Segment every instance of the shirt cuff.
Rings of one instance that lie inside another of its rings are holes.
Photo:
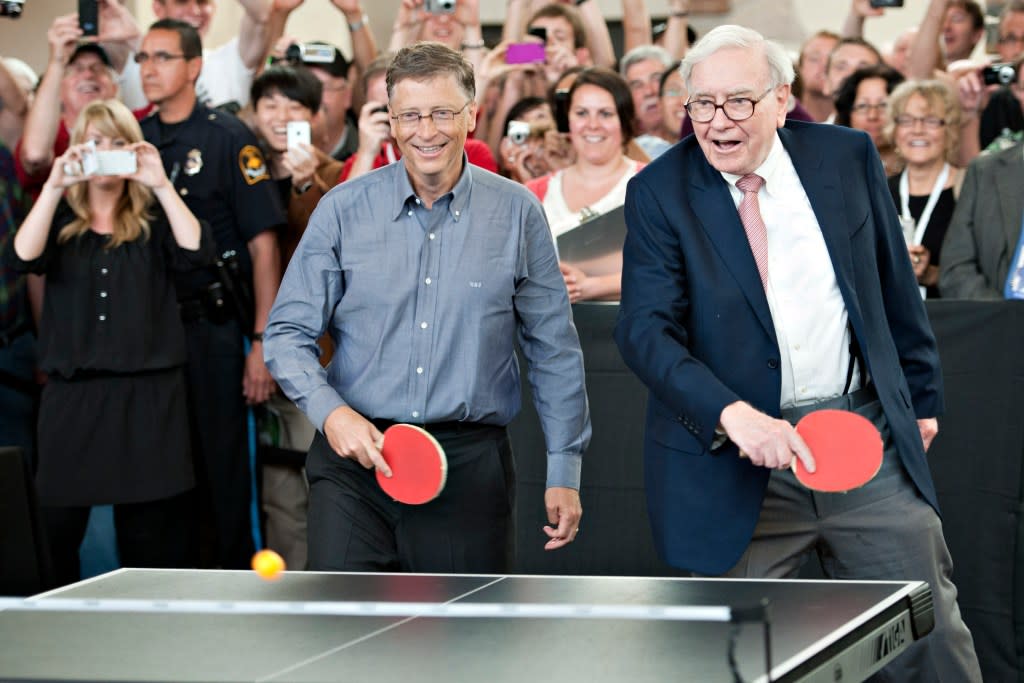
[[[330,414],[339,407],[347,405],[332,387],[325,385],[312,393],[307,400],[306,413],[310,420],[317,430],[323,433],[325,421]]]
[[[581,478],[582,454],[562,453],[548,453],[547,460],[547,467],[546,488],[563,487],[579,490]]]

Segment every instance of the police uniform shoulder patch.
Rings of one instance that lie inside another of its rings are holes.
[[[253,185],[259,182],[270,178],[266,163],[259,149],[253,145],[246,145],[239,151],[239,166],[242,175],[247,184]]]

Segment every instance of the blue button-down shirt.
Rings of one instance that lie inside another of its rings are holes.
[[[579,487],[582,455],[591,433],[581,350],[547,222],[536,198],[522,186],[468,164],[464,158],[463,171],[455,187],[427,209],[415,195],[402,160],[338,186],[321,200],[287,269],[265,331],[264,344],[267,366],[283,390],[321,431],[329,413],[346,404],[364,416],[418,424],[458,420],[506,426],[521,408],[520,374],[513,346],[518,334],[548,450],[547,486]],[[320,368],[316,340],[328,330],[337,347],[329,367]]]

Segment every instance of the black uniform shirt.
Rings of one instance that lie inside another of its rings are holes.
[[[254,134],[237,118],[197,103],[188,119],[178,124],[166,125],[160,122],[158,112],[151,115],[141,123],[145,139],[158,147],[168,176],[191,211],[211,225],[218,255],[230,250],[237,252],[242,273],[251,278],[252,266],[247,247],[249,239],[286,221],[285,214]],[[206,268],[183,274],[177,279],[180,300],[190,298],[207,285],[218,280],[214,269]]]

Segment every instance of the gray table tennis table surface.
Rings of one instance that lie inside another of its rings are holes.
[[[498,681],[548,681],[594,683],[601,681],[734,681],[726,656],[732,624],[651,619],[477,618],[242,613],[237,607],[258,602],[293,606],[339,604],[361,601],[454,605],[521,604],[637,606],[692,605],[754,606],[767,598],[771,617],[772,680],[856,681],[871,673],[930,630],[931,593],[922,582],[854,582],[550,576],[503,576],[287,572],[277,581],[264,581],[251,572],[123,569],[28,599],[76,602],[83,608],[58,611],[9,608],[0,611],[0,680],[153,681]],[[762,624],[741,624],[735,645],[739,672],[743,681],[766,680]],[[151,609],[134,612],[90,611],[87,605],[122,599],[151,601]],[[190,613],[161,611],[177,601],[206,601],[213,611]]]

